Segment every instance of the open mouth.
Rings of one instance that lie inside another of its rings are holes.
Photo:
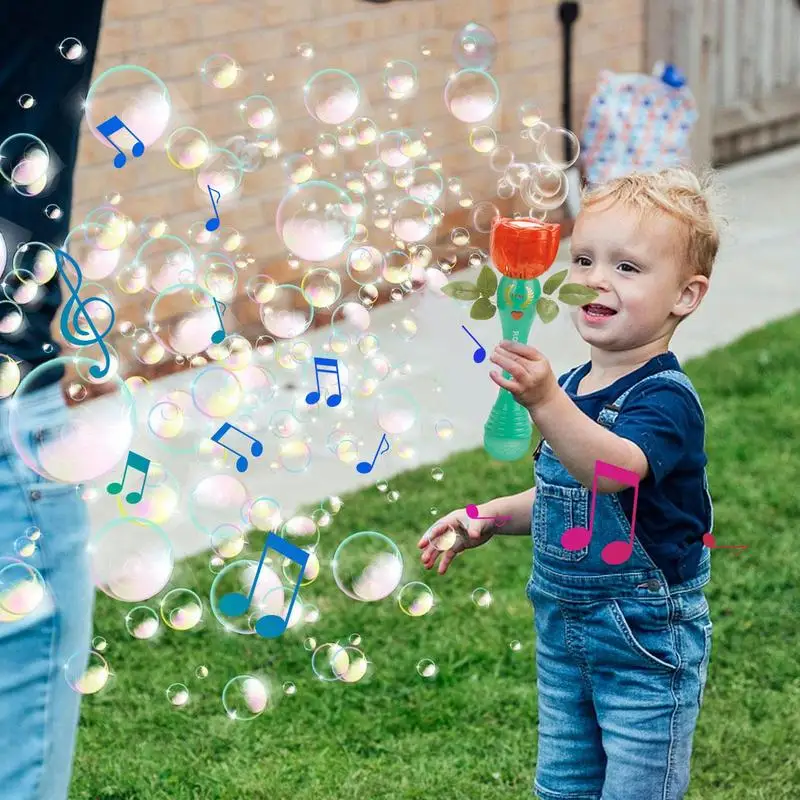
[[[601,304],[593,303],[582,306],[583,313],[589,318],[593,319],[610,317],[616,315],[617,311]]]

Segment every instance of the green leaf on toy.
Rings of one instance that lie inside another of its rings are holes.
[[[492,318],[496,312],[496,308],[488,298],[482,297],[473,302],[470,312],[470,318],[478,320],[487,320]]]
[[[584,305],[593,301],[599,296],[598,292],[590,289],[580,284],[569,283],[561,286],[558,296],[558,300],[569,305],[580,306]]]
[[[495,295],[498,285],[498,280],[492,268],[487,265],[482,268],[477,280],[477,287],[482,298],[489,298]]]
[[[568,269],[564,269],[554,274],[547,279],[543,287],[543,293],[550,296],[562,283],[565,279],[568,273]]]
[[[547,297],[540,297],[536,305],[536,310],[543,323],[547,324],[555,319],[559,312],[559,306],[555,301]]]
[[[481,296],[477,286],[467,281],[451,281],[442,288],[443,293],[448,296],[458,300],[476,300]]]

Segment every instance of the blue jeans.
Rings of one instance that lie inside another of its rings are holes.
[[[532,523],[534,565],[527,592],[536,612],[539,731],[535,792],[544,800],[680,800],[688,790],[692,741],[707,675],[712,630],[707,603],[701,587],[710,579],[710,556],[706,549],[696,578],[679,585],[669,585],[636,537],[632,557],[620,566],[607,565],[599,556],[605,544],[629,538],[631,528],[616,494],[597,495],[592,541],[580,551],[566,551],[561,545],[561,536],[569,527],[589,527],[590,491],[573,479],[545,441],[536,460],[536,492]]]
[[[16,558],[38,569],[47,589],[43,599],[29,615],[15,619],[5,612],[0,623],[0,796],[8,800],[61,800],[67,796],[79,715],[80,695],[69,687],[62,668],[72,654],[88,655],[91,640],[93,591],[86,548],[89,527],[86,510],[74,486],[50,482],[29,469],[16,453],[10,439],[8,425],[9,400],[0,402],[0,558]],[[63,420],[67,411],[58,383],[24,397],[21,418],[32,437]],[[15,551],[15,541],[33,527],[41,531],[35,555],[24,558]],[[9,607],[0,605],[1,613]]]

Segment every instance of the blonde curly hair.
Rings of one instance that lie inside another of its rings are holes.
[[[586,208],[604,201],[622,202],[645,214],[661,212],[669,215],[681,223],[685,232],[685,258],[687,275],[699,274],[710,278],[720,244],[720,232],[726,221],[716,210],[722,191],[710,170],[699,176],[686,167],[672,167],[653,173],[638,172],[614,179],[604,184],[587,188],[582,195],[582,207]]]

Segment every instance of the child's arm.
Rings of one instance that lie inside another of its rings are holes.
[[[517,401],[528,409],[535,424],[568,472],[585,487],[592,487],[596,461],[600,460],[633,472],[643,479],[647,476],[649,469],[648,461],[642,450],[630,440],[620,437],[583,414],[558,383],[547,360],[534,348],[514,342],[504,342],[494,350],[491,360],[511,375],[511,381],[496,373],[491,373],[492,379],[499,385],[511,392]],[[596,483],[599,493],[613,493],[631,487],[613,480],[602,478]]]

